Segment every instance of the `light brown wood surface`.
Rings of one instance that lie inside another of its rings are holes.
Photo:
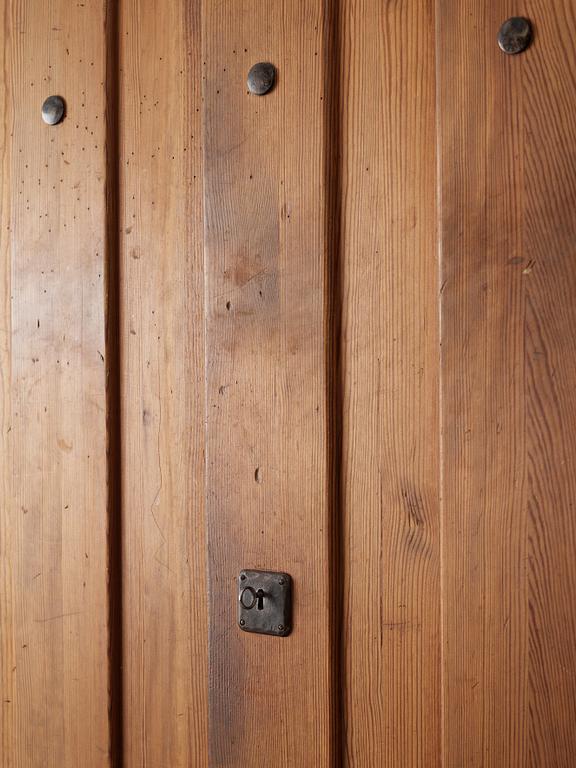
[[[120,33],[120,114],[121,360],[123,519],[124,768],[201,768],[207,765],[207,614],[204,518],[204,357],[202,213],[200,22],[199,4],[178,1],[129,0],[121,4]]]
[[[576,19],[572,1],[530,1],[513,10],[534,20],[535,40],[531,48],[518,58],[501,54],[494,37],[513,8],[506,2],[468,0],[439,3],[438,29],[442,292],[443,556],[443,660],[444,766],[569,768],[576,761],[576,568],[575,472],[576,292],[575,248],[576,238],[576,79]]]
[[[80,765],[93,768],[109,766],[108,675],[105,282],[106,230],[105,201],[106,169],[106,46],[104,2],[73,4],[60,0],[21,1],[5,0],[1,5],[3,48],[2,89],[2,187],[0,249],[1,500],[0,517],[1,755],[2,768],[60,768]],[[49,127],[41,121],[43,99],[55,93],[66,98],[67,118],[60,126]]]
[[[329,240],[326,221],[324,3],[314,0],[295,3],[228,0],[222,3],[203,2],[204,132],[206,334],[206,492],[210,606],[210,766],[250,766],[289,765],[320,768],[331,766],[338,746],[331,733],[330,560],[329,462],[326,367]],[[236,578],[243,567],[287,571],[294,578],[294,632],[286,639],[242,633],[237,625]],[[248,94],[245,80],[251,65],[269,60],[278,68],[278,83],[264,98]]]
[[[8,768],[570,768],[576,764],[576,389],[576,16],[572,0],[426,0],[405,2],[289,0],[124,0],[120,3],[2,0],[0,276],[0,766]],[[288,571],[294,578],[294,632],[286,639],[242,633],[237,625],[236,578],[243,567]],[[533,20],[535,41],[522,56],[505,56],[497,46],[498,27],[513,13]],[[247,93],[246,75],[259,60],[275,63],[278,80],[262,99]],[[52,129],[41,122],[41,102],[55,92],[68,101],[66,121]]]
[[[393,768],[440,765],[439,424],[438,407],[439,382],[436,208],[434,2],[413,1],[393,4],[364,1],[342,3],[341,18],[342,223],[341,276],[342,479],[344,578],[343,670],[344,712],[344,765],[360,768],[379,766]]]

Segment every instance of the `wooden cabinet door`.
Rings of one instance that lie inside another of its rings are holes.
[[[79,3],[62,0],[2,0],[0,271],[0,765],[4,768],[517,768],[572,768],[576,763],[576,437],[576,119],[576,14],[572,0],[527,0],[517,7],[503,0],[131,0]],[[238,624],[238,577],[243,568],[287,572],[293,579],[292,628],[287,638],[247,633]],[[512,15],[529,19],[533,39],[524,52],[509,56],[498,46],[498,29]],[[247,72],[260,61],[274,64],[275,84],[264,96],[249,92]],[[41,105],[52,94],[65,99],[65,116],[56,126],[42,122]]]

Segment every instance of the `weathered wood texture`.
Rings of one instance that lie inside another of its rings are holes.
[[[81,765],[91,768],[109,766],[108,679],[105,284],[106,209],[105,2],[71,3],[60,0],[2,0],[3,67],[1,74],[2,112],[2,177],[0,259],[1,502],[0,506],[1,764],[4,768],[58,768]],[[61,126],[49,127],[41,119],[41,103],[51,94],[61,94],[67,102],[67,117]]]
[[[342,236],[341,261],[342,478],[344,577],[344,765],[388,767],[440,766],[439,420],[438,405],[439,390],[436,213],[434,2],[383,3],[361,0],[341,3]]]
[[[524,0],[520,8],[501,0],[338,0],[241,0],[85,2],[2,0],[0,263],[0,763],[3,768],[110,768],[110,725],[123,728],[124,768],[267,768],[271,765],[304,768],[573,768],[576,754],[576,515],[576,301],[576,15],[571,0]],[[286,639],[247,635],[236,626],[236,578],[242,567],[287,570],[295,579],[294,632]],[[523,56],[505,57],[496,44],[497,28],[513,12],[533,19],[536,41]],[[247,94],[246,72],[258,60],[278,67],[278,85],[264,99]],[[49,129],[40,119],[41,102],[53,92],[66,97],[68,113],[63,125]],[[108,597],[121,587],[123,637],[117,636]],[[121,473],[121,500],[106,485]],[[343,697],[340,710],[334,671],[339,663]],[[123,723],[118,712],[122,650]]]
[[[572,1],[528,0],[517,7],[503,1],[456,0],[438,3],[438,34],[442,282],[443,572],[444,766],[550,766],[568,768],[576,760],[576,591],[574,498],[576,494],[576,336],[576,271],[575,266],[576,210],[576,18]],[[502,55],[496,43],[497,28],[512,12],[527,15],[535,25],[535,44],[518,58]]]
[[[331,659],[329,615],[329,521],[326,358],[329,332],[326,318],[329,247],[326,225],[325,46],[324,3],[319,0],[292,3],[252,0],[216,2],[203,2],[205,241],[207,399],[206,464],[210,614],[210,764],[214,766],[247,766],[290,765],[313,768],[328,768],[338,746],[331,734]],[[293,635],[284,639],[241,633],[236,622],[236,577],[243,567],[288,571],[295,580],[295,620]],[[272,61],[280,73],[275,89],[263,98],[248,94],[245,80],[250,66],[259,61]]]
[[[121,334],[121,379],[123,454],[123,605],[125,768],[157,767],[200,768],[207,765],[207,615],[204,522],[204,355],[202,213],[200,18],[199,4],[181,1],[127,0],[121,4],[120,37]]]

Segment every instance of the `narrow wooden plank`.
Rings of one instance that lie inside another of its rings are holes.
[[[441,178],[443,444],[444,756],[446,765],[486,766],[573,765],[576,752],[576,572],[573,565],[576,537],[573,501],[576,488],[576,455],[574,382],[576,375],[574,243],[576,239],[576,122],[573,107],[576,97],[575,15],[572,2],[530,0],[513,9],[508,2],[466,0],[438,4],[439,97]],[[520,57],[506,57],[495,43],[499,25],[513,12],[533,19],[536,35],[534,45]]]
[[[295,3],[227,0],[220,3],[203,2],[206,333],[207,428],[206,449],[210,627],[210,765],[252,767],[270,765],[328,768],[338,747],[331,733],[332,702],[329,609],[329,521],[326,360],[329,342],[326,316],[328,256],[324,79],[325,74],[324,3],[316,0]],[[243,633],[237,625],[236,578],[243,567],[287,571],[295,578],[294,631],[287,639]],[[279,70],[275,90],[261,98],[247,93],[247,71],[257,61],[271,61]]]
[[[431,767],[440,765],[440,676],[438,327],[436,211],[434,2],[381,3],[374,0],[347,0],[341,4],[342,238],[341,296],[342,302],[341,365],[342,389],[342,474],[344,577],[344,620],[345,766]]]
[[[109,765],[108,686],[107,525],[105,332],[106,166],[105,142],[106,2],[69,3],[64,0],[3,0],[1,13],[3,42],[2,115],[1,343],[0,372],[2,397],[0,463],[1,650],[2,766],[36,768],[104,767]],[[67,119],[55,128],[41,122],[41,103],[51,94],[61,94],[67,102]]]
[[[127,0],[121,4],[120,36],[121,296],[122,423],[123,443],[123,556],[125,768],[158,767],[182,768],[207,766],[207,632],[204,521],[204,368],[202,180],[200,138],[200,4],[174,0]]]

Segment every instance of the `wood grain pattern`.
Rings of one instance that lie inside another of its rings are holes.
[[[338,747],[331,733],[332,702],[329,594],[330,542],[326,357],[328,348],[327,305],[328,240],[326,214],[324,83],[326,61],[324,3],[317,0],[296,3],[230,0],[216,4],[206,0],[203,5],[206,334],[207,501],[210,616],[210,765],[252,767],[273,765],[329,768]],[[243,567],[287,571],[294,577],[294,631],[287,639],[241,633],[236,622],[236,578]],[[263,98],[247,94],[246,79],[249,68],[258,61],[270,61],[279,69],[276,89]]]
[[[109,766],[108,689],[107,522],[105,326],[106,175],[105,42],[106,2],[72,3],[61,0],[4,0],[1,5],[3,49],[2,90],[2,159],[0,371],[2,402],[0,409],[1,506],[0,511],[1,756],[3,768],[58,768],[81,765],[91,768]],[[67,100],[67,117],[59,127],[48,127],[41,120],[43,99],[56,92]]]
[[[576,13],[571,0],[403,0],[298,0],[124,0],[120,3],[1,0],[3,38],[0,225],[0,763],[3,768],[270,768],[572,768],[576,759],[576,391],[576,47]],[[243,567],[289,571],[295,582],[294,631],[285,639],[244,634],[236,625],[236,577]],[[530,17],[536,30],[533,46],[519,57],[504,56],[495,41],[499,26],[512,13]],[[279,82],[263,99],[247,94],[246,72],[258,60],[276,64]],[[62,126],[50,128],[40,121],[41,103],[54,92],[66,97],[68,112]]]
[[[520,57],[505,57],[494,40],[500,24],[512,13],[509,2],[467,1],[439,3],[439,87],[442,280],[443,486],[444,765],[449,766],[572,766],[576,752],[576,632],[576,573],[573,562],[576,540],[574,506],[576,448],[574,382],[576,378],[574,244],[576,240],[576,122],[572,105],[576,97],[575,17],[573,3],[528,1],[512,10],[533,19],[536,34],[533,46]]]
[[[202,162],[200,138],[200,4],[181,1],[128,0],[121,4],[120,50],[121,322],[123,465],[123,555],[125,768],[198,767],[207,766],[207,633],[204,520],[204,356],[202,214]]]
[[[360,0],[341,4],[342,220],[341,287],[342,301],[341,363],[343,416],[342,479],[344,575],[344,640],[343,644],[345,720],[344,765],[353,766],[427,767],[440,766],[440,732],[439,449],[439,391],[436,218],[434,2],[380,3]]]

